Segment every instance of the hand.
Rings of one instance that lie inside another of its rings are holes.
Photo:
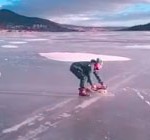
[[[104,83],[102,81],[98,84],[104,85]]]
[[[96,85],[92,85],[91,88],[93,90],[97,90],[97,86]]]
[[[97,89],[106,89],[107,87],[108,86],[103,83],[99,83],[97,86]]]

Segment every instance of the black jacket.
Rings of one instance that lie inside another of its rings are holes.
[[[93,69],[90,62],[88,61],[84,61],[80,62],[76,62],[72,63],[71,67],[69,68],[74,68],[81,71],[83,74],[83,75],[87,77],[89,79],[87,79],[91,86],[92,84],[93,86],[91,78],[91,74],[92,72],[95,76],[98,82],[101,83],[102,82],[99,76],[97,71],[93,71],[95,70]]]

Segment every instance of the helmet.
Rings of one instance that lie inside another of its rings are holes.
[[[98,64],[103,65],[103,63],[102,59],[98,58],[96,59],[96,63],[100,63]]]
[[[94,65],[94,70],[100,70],[102,67],[103,63],[102,59],[97,58]]]
[[[91,59],[91,63],[96,63],[97,61],[95,59]]]

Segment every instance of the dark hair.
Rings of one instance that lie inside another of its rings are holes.
[[[91,63],[101,63],[99,64],[103,63],[102,59],[98,58],[96,60],[94,59],[91,60]]]
[[[91,60],[91,63],[99,63],[100,61],[100,59],[98,57],[96,60],[94,59]]]
[[[99,57],[98,59],[97,57],[96,62],[99,63],[100,61]]]
[[[93,59],[92,58],[91,63],[96,63],[97,61]]]

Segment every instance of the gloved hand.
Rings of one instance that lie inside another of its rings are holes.
[[[102,82],[97,84],[97,89],[106,89],[108,87]]]
[[[91,88],[91,89],[95,91],[96,89],[97,91],[97,86],[96,85],[92,85]]]
[[[104,83],[101,81],[99,84],[103,85]]]

